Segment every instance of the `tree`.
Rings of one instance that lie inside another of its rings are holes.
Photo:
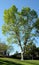
[[[35,24],[38,16],[35,10],[31,10],[29,7],[26,7],[26,8],[22,8],[21,12],[19,12],[15,5],[14,5],[7,10],[4,10],[4,23],[2,27],[3,34],[8,35],[8,39],[7,40],[8,40],[8,42],[10,42],[10,43],[17,43],[20,46],[21,49],[21,60],[23,60],[23,50],[26,51],[26,45],[32,37],[32,36],[34,37],[35,36],[35,33],[33,34],[32,30],[33,31],[33,28],[35,30],[35,25],[34,24]],[[25,49],[25,50],[24,49]]]
[[[36,59],[39,59],[39,47],[37,47],[35,52],[36,56]]]
[[[32,40],[27,46],[26,44],[27,48],[26,46],[26,52],[29,58],[30,59],[31,57],[33,60],[36,55],[35,52],[36,54],[36,46],[33,42]]]
[[[0,53],[3,52],[4,52],[4,55],[6,55],[8,47],[6,44],[1,42],[0,45]]]
[[[4,55],[8,55],[8,57],[10,53],[13,48],[12,45],[7,45],[6,43],[0,42],[0,53],[3,52],[4,52]]]

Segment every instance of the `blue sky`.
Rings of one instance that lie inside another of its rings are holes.
[[[4,42],[6,37],[3,35],[2,36],[2,32],[1,28],[3,24],[4,20],[3,19],[3,14],[4,10],[9,8],[13,5],[17,5],[15,6],[17,7],[19,11],[23,8],[21,7],[30,7],[32,9],[36,10],[39,17],[39,0],[0,0],[0,37]],[[39,39],[37,39],[38,43],[37,41],[37,46],[39,46],[39,40],[38,42]]]

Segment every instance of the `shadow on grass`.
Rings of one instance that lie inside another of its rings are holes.
[[[33,62],[26,61],[26,63],[28,63],[32,65],[39,65],[39,63],[36,63],[31,60]]]
[[[0,65],[21,65],[23,64],[12,62],[13,61],[8,61],[0,60]]]

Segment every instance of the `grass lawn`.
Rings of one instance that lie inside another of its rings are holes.
[[[27,60],[23,61],[15,59],[7,58],[0,58],[0,65],[39,65],[39,60]]]

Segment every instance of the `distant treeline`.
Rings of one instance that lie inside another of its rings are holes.
[[[30,44],[26,45],[26,52],[24,52],[23,57],[24,55],[24,59],[34,59],[38,60],[39,58],[39,47],[36,47],[36,45],[32,43],[28,43]],[[21,53],[16,52],[15,54],[10,56],[11,58],[20,59],[21,57]]]

